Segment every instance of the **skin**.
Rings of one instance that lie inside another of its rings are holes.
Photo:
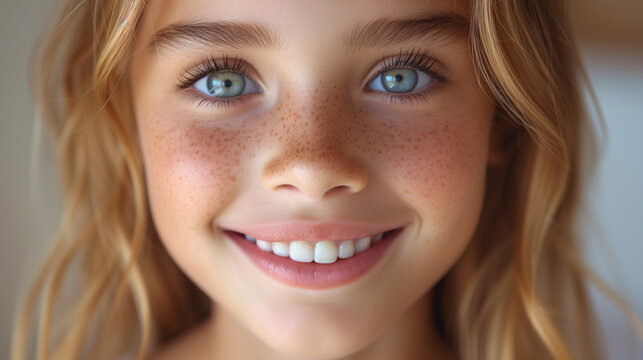
[[[467,14],[463,3],[451,1],[261,1],[261,8],[249,0],[226,1],[152,1],[140,27],[132,53],[129,79],[140,138],[153,219],[165,247],[176,263],[214,302],[213,317],[157,352],[154,358],[213,359],[446,359],[454,356],[434,330],[431,320],[432,287],[451,268],[470,241],[480,216],[487,167],[497,155],[492,136],[493,108],[478,85],[466,39],[448,42],[426,39],[408,44],[360,50],[348,55],[335,42],[357,24],[383,17],[404,18],[425,11],[449,11]],[[385,224],[408,224],[403,237],[398,240],[385,260],[357,282],[323,291],[291,287],[265,276],[224,237],[219,225],[275,221],[285,219],[342,219]],[[279,49],[201,49],[157,52],[147,50],[152,34],[170,24],[187,19],[260,23],[278,35]],[[259,75],[262,92],[228,108],[205,107],[174,85],[187,67],[206,57],[224,55],[243,57]],[[415,47],[429,50],[443,65],[449,76],[428,97],[409,103],[392,103],[363,88],[368,73],[383,59]]]

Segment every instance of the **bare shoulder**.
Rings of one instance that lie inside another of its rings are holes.
[[[162,345],[152,353],[148,360],[159,360],[182,359],[199,359],[203,357],[204,348],[204,344],[207,344],[206,333],[207,327],[205,323],[198,325],[166,344]]]

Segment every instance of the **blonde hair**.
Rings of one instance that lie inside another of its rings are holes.
[[[591,126],[584,109],[580,84],[585,78],[569,32],[563,1],[473,0],[470,6],[470,44],[481,88],[496,102],[496,124],[509,124],[514,130],[503,140],[512,153],[506,167],[489,170],[484,209],[474,238],[464,255],[436,287],[436,325],[462,359],[601,359],[602,355],[585,283],[591,279],[626,311],[632,310],[590,271],[578,255],[579,244],[573,228],[584,176],[580,157],[591,155]],[[126,81],[129,50],[147,3],[141,0],[68,0],[44,45],[36,71],[37,97],[43,118],[55,139],[65,207],[56,243],[29,292],[13,338],[12,360],[28,358],[32,319],[38,318],[36,353],[38,359],[110,358],[134,350],[142,360],[150,349],[195,324],[210,312],[210,300],[179,270],[160,243],[150,219],[136,129]],[[79,266],[80,282],[70,304],[56,304],[74,266]]]

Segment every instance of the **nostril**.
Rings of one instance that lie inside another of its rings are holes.
[[[326,192],[326,195],[329,196],[333,194],[339,194],[343,193],[350,192],[350,187],[346,185],[340,185],[335,187],[334,187]]]
[[[351,187],[347,185],[339,185],[330,189],[324,193],[318,193],[323,197],[329,196],[333,196],[345,193],[347,194],[351,192]],[[311,191],[307,192],[294,185],[290,184],[281,184],[273,188],[276,190],[297,193],[311,193]]]
[[[281,189],[287,191],[297,192],[301,191],[295,186],[290,184],[282,184],[280,185],[279,185],[274,188],[275,190],[279,190]]]

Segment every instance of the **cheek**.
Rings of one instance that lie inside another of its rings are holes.
[[[412,198],[416,202],[423,202],[430,204],[448,205],[462,199],[469,187],[483,177],[485,172],[488,141],[489,121],[469,118],[464,114],[456,112],[439,112],[408,117],[387,122],[386,126],[373,130],[372,140],[365,148],[369,153],[375,154],[384,171],[381,175],[388,179],[403,196]]]
[[[150,202],[158,227],[163,228],[163,223],[177,223],[207,228],[208,224],[202,220],[214,217],[218,210],[224,208],[234,197],[239,187],[239,180],[245,177],[242,164],[242,154],[248,152],[251,142],[247,132],[242,129],[226,129],[214,126],[210,123],[186,119],[180,114],[150,112],[146,114],[142,113],[139,122]]]
[[[476,117],[469,113],[445,111],[398,118],[372,132],[372,142],[365,145],[365,150],[374,155],[380,169],[378,176],[387,182],[387,187],[391,189],[413,209],[421,225],[421,236],[429,247],[426,253],[432,253],[439,249],[434,246],[451,248],[442,250],[450,252],[462,247],[470,237],[476,225],[483,198],[486,172],[488,141],[491,115],[482,117]]]
[[[455,262],[471,239],[477,225],[483,200],[487,163],[487,152],[491,113],[478,117],[473,115],[481,113],[436,112],[428,114],[395,119],[372,133],[372,141],[363,148],[373,154],[379,170],[378,176],[412,211],[417,223],[417,237],[412,246],[403,247],[400,259],[404,259],[403,274],[399,276],[418,279],[415,283],[397,283],[394,293],[405,294],[412,298],[434,284]]]

